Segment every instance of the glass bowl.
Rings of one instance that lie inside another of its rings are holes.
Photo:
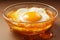
[[[15,31],[22,34],[27,35],[34,35],[41,34],[42,32],[42,34],[46,32],[47,30],[51,28],[54,22],[57,17],[58,13],[56,9],[53,7],[47,4],[42,3],[38,2],[22,2],[20,3],[19,3],[11,5],[4,9],[3,14],[4,19],[5,19],[8,24],[11,31]],[[44,8],[45,8],[51,11],[54,15],[54,17],[47,21],[39,22],[31,22],[33,23],[27,22],[23,22],[17,23],[19,22],[12,21],[6,16],[8,13],[9,12],[12,10],[16,10],[22,8],[31,8],[32,7],[36,7],[41,8],[39,7]],[[25,25],[22,25],[23,24]]]

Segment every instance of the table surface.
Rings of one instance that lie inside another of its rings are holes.
[[[0,1],[0,40],[20,40],[24,38],[18,38],[15,36],[10,32],[8,24],[6,23],[2,16],[2,11],[8,6],[15,3],[20,3],[22,1]],[[52,31],[55,36],[54,36],[49,40],[60,40],[60,2],[58,1],[50,1],[46,0],[48,1],[39,1],[53,6],[58,10],[58,12],[59,14],[56,21],[55,22],[53,26],[54,28],[53,27]]]

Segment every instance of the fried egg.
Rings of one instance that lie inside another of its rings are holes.
[[[18,15],[18,19],[22,21],[23,22],[30,22],[39,21],[40,22],[45,21],[50,18],[48,14],[46,13],[45,8],[41,8],[34,7],[30,8],[21,8],[16,11],[16,13],[20,14]]]
[[[29,8],[21,8],[16,11],[10,12],[8,16],[14,20],[12,21],[15,21],[20,22],[18,21],[27,22],[40,22],[45,21],[51,17],[46,13],[46,12],[45,8],[42,8],[33,7]]]

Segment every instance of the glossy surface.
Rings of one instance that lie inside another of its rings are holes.
[[[7,16],[11,21],[16,21],[16,22],[19,21],[17,24],[14,23],[14,24],[7,20],[7,22],[10,27],[11,31],[19,31],[19,33],[25,34],[24,35],[35,35],[38,34],[50,28],[55,20],[53,19],[54,16],[53,16],[54,14],[52,14],[52,11],[51,14],[50,13],[49,11],[46,10],[45,11],[47,11],[47,13],[46,13],[50,18],[48,20],[46,20],[46,22],[41,22],[41,23],[38,23],[38,22],[37,23],[34,23],[35,22],[39,20],[40,21],[40,18],[39,19],[40,15],[38,16],[38,13],[35,12],[28,12],[28,13],[25,13],[25,15],[24,16],[27,15],[28,16],[28,18],[25,18],[27,21],[30,21],[33,22],[33,23],[30,23],[28,22],[28,23],[20,23],[20,22],[24,22],[21,19],[19,20],[17,19],[18,18],[18,15],[19,13],[16,13],[17,12],[12,10],[10,12],[7,13]],[[53,20],[51,20],[51,17]],[[41,13],[44,14],[44,13]],[[41,15],[44,16],[44,15]],[[36,18],[36,17],[38,17]],[[23,14],[23,13],[22,13]],[[20,14],[21,15],[21,14]],[[20,21],[21,20],[21,21]]]

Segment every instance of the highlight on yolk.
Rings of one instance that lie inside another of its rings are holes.
[[[25,20],[30,21],[34,21],[32,22],[37,21],[41,19],[41,15],[35,12],[28,12],[23,16],[27,16],[25,18]]]

